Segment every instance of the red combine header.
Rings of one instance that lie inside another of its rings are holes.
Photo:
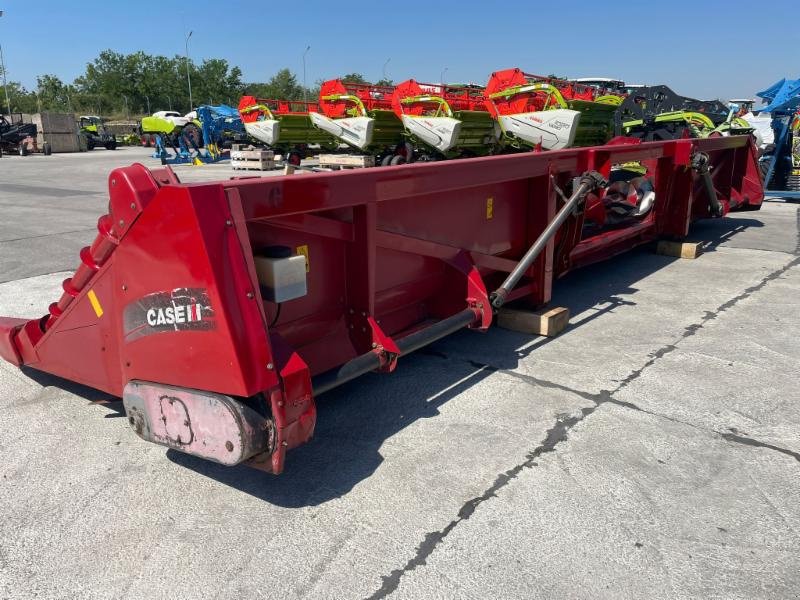
[[[484,90],[481,86],[465,85],[421,84],[412,79],[396,85],[392,97],[392,106],[396,115],[402,121],[407,137],[414,147],[415,158],[427,160],[489,154],[497,150],[499,131],[492,117],[487,110]]]
[[[607,146],[424,163],[358,171],[181,184],[169,169],[150,171],[140,164],[115,170],[109,175],[109,213],[99,218],[97,239],[81,251],[79,269],[64,282],[62,295],[40,319],[0,318],[0,356],[16,365],[26,365],[122,397],[131,427],[144,439],[227,465],[246,463],[273,473],[282,472],[286,451],[307,441],[315,431],[315,396],[370,371],[389,373],[400,367],[406,355],[461,328],[487,330],[499,308],[510,301],[536,307],[548,303],[556,277],[657,238],[685,236],[692,221],[760,207],[763,196],[754,147],[748,135],[642,143],[629,140]],[[335,99],[327,87],[323,109],[344,119],[353,106],[360,115],[386,99],[356,97]],[[634,162],[642,168],[632,176],[623,166]]]
[[[291,164],[299,164],[301,158],[306,156],[308,146],[314,144],[329,148],[335,148],[338,143],[334,138],[313,125],[309,113],[319,111],[319,104],[311,102],[264,99],[259,99],[252,96],[243,96],[240,100],[238,109],[247,134],[270,147],[286,153]]]
[[[325,81],[321,86],[319,97],[320,112],[310,114],[314,125],[340,141],[360,151],[378,155],[393,154],[395,146],[402,143],[402,126],[392,110],[392,101],[393,87],[347,82],[337,79]]]
[[[595,88],[564,80],[525,73],[519,67],[492,73],[486,87],[487,107],[499,124],[505,144],[519,148],[541,147],[545,149],[559,149],[572,146],[587,146],[604,144],[611,139],[614,129],[614,113],[622,99],[618,95],[606,93]]]

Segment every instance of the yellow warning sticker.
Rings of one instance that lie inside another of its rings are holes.
[[[90,289],[87,293],[87,296],[92,307],[98,318],[102,317],[103,313],[102,307],[94,291]]]
[[[301,245],[296,248],[297,255],[303,255],[306,260],[306,272],[310,271],[309,249],[307,245]]]
[[[492,197],[488,197],[486,201],[486,219],[489,220],[493,219],[493,208],[494,198]]]

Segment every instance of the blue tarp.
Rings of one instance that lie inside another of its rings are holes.
[[[769,101],[772,101],[777,93],[786,81],[785,77],[765,90],[756,93],[756,96]]]
[[[790,80],[782,79],[763,91],[757,93],[757,96],[765,100],[770,101],[768,105],[753,109],[760,112],[792,111],[800,106],[800,79]]]

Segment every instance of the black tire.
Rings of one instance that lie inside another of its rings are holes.
[[[52,153],[52,149],[51,145],[47,142],[46,141],[43,145],[43,154],[46,156],[50,156]]]
[[[23,157],[28,155],[28,151],[27,147],[24,143],[19,145],[19,155]]]
[[[95,142],[93,138],[91,137],[87,137],[87,149],[88,151],[92,151],[95,147]]]
[[[117,142],[115,140],[113,141],[109,141],[105,143],[105,148],[108,150],[116,150],[117,146]]]
[[[380,165],[383,166],[389,166],[393,157],[393,155],[387,155],[381,160]]]
[[[189,123],[184,127],[182,131],[182,135],[187,136],[187,142],[190,138],[198,148],[202,148],[204,145],[203,136],[201,131],[199,127],[193,123]]]
[[[396,155],[391,158],[390,165],[393,166],[401,165],[406,163],[407,162],[405,157],[400,155]]]

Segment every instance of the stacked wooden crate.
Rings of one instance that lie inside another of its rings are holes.
[[[275,169],[275,161],[274,152],[270,150],[235,145],[231,151],[231,167],[235,170],[259,170],[263,171]]]

